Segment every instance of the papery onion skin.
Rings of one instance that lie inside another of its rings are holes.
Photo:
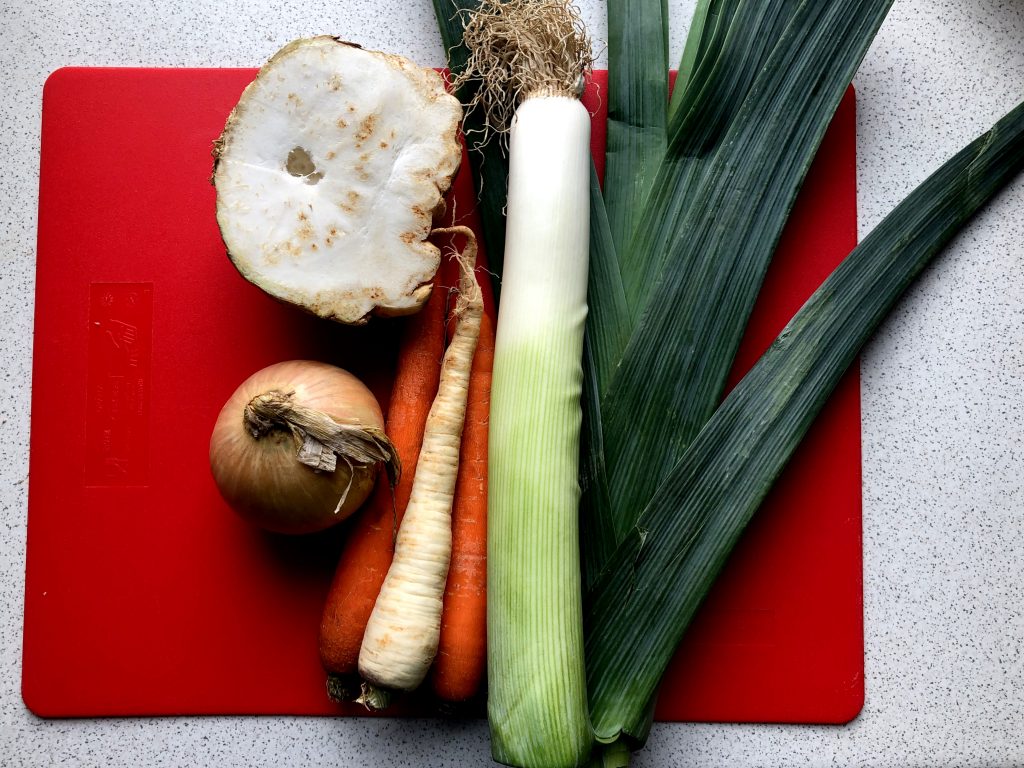
[[[301,534],[321,531],[343,521],[363,503],[372,491],[379,465],[350,467],[339,458],[335,472],[324,472],[303,464],[296,458],[298,442],[286,427],[276,428],[258,439],[247,427],[244,416],[246,406],[259,395],[274,391],[293,394],[295,402],[322,412],[338,422],[384,430],[384,420],[379,404],[370,390],[356,377],[343,369],[318,361],[294,360],[274,364],[253,374],[240,385],[223,406],[212,432],[210,444],[210,465],[215,482],[223,498],[236,513],[257,527],[278,533]],[[338,503],[348,488],[348,493],[339,510]]]

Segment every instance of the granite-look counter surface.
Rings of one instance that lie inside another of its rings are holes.
[[[1024,481],[1024,176],[1011,184],[961,235],[913,288],[867,349],[862,360],[866,702],[861,715],[847,726],[656,724],[647,748],[634,757],[636,766],[1007,766],[1024,764]],[[491,764],[485,724],[381,719],[205,717],[41,721],[27,710],[19,696],[41,89],[48,74],[60,66],[257,66],[290,38],[326,32],[440,67],[444,59],[429,0],[320,3],[225,2],[210,6],[190,0],[163,3],[14,0],[0,8],[0,70],[4,71],[0,134],[6,168],[0,179],[0,314],[5,318],[0,385],[0,524],[6,534],[0,540],[0,665],[0,764],[13,766],[76,765],[215,766],[480,766]],[[1012,0],[897,0],[857,76],[859,232],[863,235],[932,170],[1024,97],[1024,4]],[[671,60],[678,60],[694,0],[672,0]],[[604,3],[581,0],[580,5],[597,41],[604,37]]]

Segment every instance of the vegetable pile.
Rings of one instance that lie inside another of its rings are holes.
[[[320,655],[330,697],[388,708],[394,697],[428,685],[444,701],[465,701],[482,692],[485,653],[488,716],[495,760],[521,767],[625,766],[650,729],[659,682],[698,607],[746,526],[818,413],[865,342],[914,278],[992,194],[1024,167],[1024,103],[948,161],[890,214],[812,295],[750,372],[723,398],[726,380],[774,249],[826,129],[892,0],[699,0],[670,97],[664,0],[609,2],[608,164],[602,188],[589,155],[590,118],[578,100],[592,64],[589,38],[567,0],[433,0],[451,70],[453,91],[467,108],[461,127],[469,144],[497,313],[497,325],[484,309],[491,286],[477,284],[475,235],[464,227],[430,229],[461,154],[453,135],[461,110],[437,77],[397,58],[323,38],[294,42],[276,55],[246,92],[215,149],[218,214],[229,255],[246,277],[273,295],[340,322],[363,323],[373,314],[417,313],[404,323],[387,421],[365,401],[358,421],[376,449],[368,459],[321,440],[309,483],[336,518],[366,500],[354,517],[321,618]],[[255,438],[269,417],[248,415],[260,400],[247,392],[227,406],[216,444],[234,445],[244,424]],[[454,236],[466,241],[438,281],[438,248],[427,237]],[[272,426],[308,457],[308,419]],[[325,404],[318,406],[336,434],[349,417]],[[293,412],[291,389],[278,386],[272,401],[283,412]],[[252,465],[268,449],[213,462]],[[250,487],[246,503],[289,495]]]
[[[356,512],[325,606],[320,631],[320,654],[331,698],[359,701],[371,710],[385,708],[395,693],[415,690],[430,674],[439,699],[461,703],[480,693],[485,659],[486,450],[493,326],[484,316],[484,294],[476,279],[476,237],[468,227],[432,228],[463,153],[456,134],[462,110],[437,73],[401,58],[323,36],[291,42],[271,58],[244,92],[214,148],[218,219],[228,254],[243,276],[271,295],[331,320],[364,325],[372,315],[414,315],[405,325],[387,423],[369,389],[344,370],[316,361],[290,361],[271,366],[246,380],[224,406],[211,438],[210,459],[213,477],[228,504],[249,522],[276,533],[305,534],[333,526]],[[441,270],[440,247],[427,238],[447,237],[464,239],[463,251]]]

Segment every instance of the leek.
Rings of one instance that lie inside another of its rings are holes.
[[[782,34],[754,76],[738,110],[718,109],[706,128],[710,135],[718,131],[717,120],[728,120],[728,126],[696,173],[675,173],[679,160],[667,160],[648,199],[647,211],[631,248],[662,255],[660,271],[647,300],[602,405],[606,465],[612,468],[609,487],[620,536],[627,531],[656,488],[718,405],[726,379],[770,259],[799,187],[839,102],[890,5],[890,0],[805,0],[787,17],[788,4],[740,3],[721,55],[706,61],[732,61],[731,41],[757,39],[750,29],[761,28],[767,36]],[[713,78],[701,87],[720,93],[732,92],[731,77],[728,84],[712,88]],[[686,124],[686,96],[672,123]],[[667,205],[662,224],[645,218]],[[689,141],[677,133],[670,147]],[[778,17],[763,10],[766,4],[778,9]],[[696,88],[702,76],[697,72],[690,86]]]
[[[1024,166],[1024,102],[925,181],[854,250],[801,308],[769,349],[729,395],[667,477],[612,558],[609,568],[591,591],[587,604],[587,665],[594,725],[598,739],[632,741],[643,727],[644,710],[691,618],[744,528],[837,383],[874,330],[914,278],[977,209]]]
[[[553,526],[542,541],[529,507],[571,505],[573,490],[552,474],[574,463],[561,436],[579,430],[576,401],[582,376],[584,421],[580,479],[584,491],[585,647],[590,713],[605,765],[623,765],[646,736],[659,680],[690,620],[745,526],[858,350],[918,272],[976,209],[1024,164],[1024,104],[948,163],[905,201],[852,253],[791,321],[775,343],[718,409],[722,384],[793,199],[837,104],[890,5],[890,0],[698,0],[676,90],[669,103],[664,157],[654,178],[621,165],[605,195],[591,176],[590,267],[574,275],[587,283],[590,308],[581,366],[542,394],[542,366],[524,327],[504,330],[517,344],[506,368],[510,387],[492,398],[492,418],[510,418],[508,452],[492,466],[492,553],[499,561],[489,588],[491,641],[500,645],[489,675],[495,758],[518,764],[555,765],[585,759],[587,737],[577,695],[578,666],[564,655],[550,661],[526,625],[546,633],[558,624],[570,638],[554,648],[571,651],[577,632],[569,607],[580,577],[564,569],[563,548],[577,529]],[[543,344],[578,352],[574,337],[583,318],[543,289],[532,298],[543,300],[499,315],[499,345],[504,325],[563,323]],[[621,121],[626,156],[655,157],[646,117]],[[511,198],[508,242],[525,242],[557,218],[554,205],[538,214],[531,230],[514,236]],[[625,81],[639,83],[652,64],[619,58],[631,67]],[[538,439],[537,423],[557,432],[555,440]],[[560,686],[552,682],[552,664],[564,664]],[[609,14],[610,25],[629,21],[621,9]],[[635,38],[610,28],[616,46]],[[562,287],[573,297],[579,286],[565,275]],[[554,596],[557,579],[565,579],[568,592]],[[485,7],[507,7],[513,3],[484,0]],[[516,269],[506,266],[506,294]],[[651,11],[656,0],[631,0]],[[535,424],[512,421],[515,410]],[[519,713],[517,697],[532,700]]]
[[[467,24],[463,37],[470,55],[462,79],[476,81],[477,107],[486,110],[488,124],[499,129],[508,124],[509,172],[502,293],[495,344],[489,432],[488,491],[488,714],[494,759],[525,768],[569,768],[585,762],[593,746],[583,664],[582,601],[578,525],[583,336],[587,310],[590,185],[590,117],[579,100],[590,64],[590,47],[577,14],[562,0],[485,0]]]

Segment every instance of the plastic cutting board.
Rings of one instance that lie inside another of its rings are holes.
[[[339,364],[365,378],[386,405],[398,321],[378,321],[363,329],[340,328],[281,305],[241,279],[227,259],[215,225],[210,148],[253,70],[71,69],[58,70],[44,91],[33,379],[23,680],[23,699],[41,716],[153,715],[219,713],[356,714],[327,700],[316,648],[320,610],[345,530],[299,539],[268,535],[246,527],[222,503],[209,475],[206,449],[212,424],[227,395],[251,372],[282,359],[311,357]],[[843,722],[855,716],[863,702],[863,672],[858,381],[849,373],[745,536],[687,637],[663,685],[656,716],[662,720]],[[803,190],[756,308],[737,370],[749,366],[818,283],[856,243],[854,98],[844,99]],[[594,115],[594,153],[603,167],[604,103],[592,85],[587,98]],[[465,172],[457,183],[456,210],[475,225],[471,187]]]

